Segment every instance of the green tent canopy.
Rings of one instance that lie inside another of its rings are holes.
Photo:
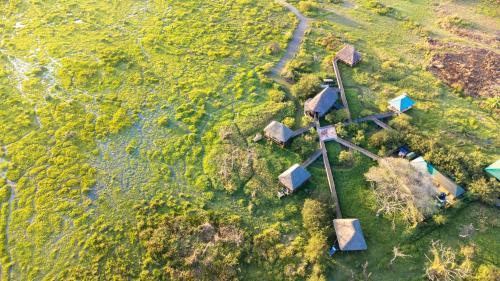
[[[497,179],[500,180],[500,159],[498,160],[486,168],[485,169],[486,172],[493,176]]]

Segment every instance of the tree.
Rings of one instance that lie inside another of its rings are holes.
[[[437,207],[434,201],[434,197],[437,193],[437,189],[433,182],[431,177],[426,173],[421,172],[415,169],[407,160],[398,158],[385,158],[380,160],[378,167],[372,167],[365,175],[368,181],[372,182],[374,187],[374,193],[378,207],[377,214],[382,213],[394,217],[401,216],[408,224],[415,225],[426,217],[436,212]]]
[[[407,129],[411,126],[411,122],[410,124],[412,118],[409,115],[405,114],[401,114],[394,117],[390,122],[389,120],[389,125],[394,128],[400,130]]]
[[[327,224],[328,219],[325,205],[318,201],[313,199],[306,199],[302,211],[302,217],[304,226],[311,234],[320,232],[324,229]]]
[[[498,198],[500,190],[500,183],[493,179],[489,180],[489,181],[484,178],[479,179],[474,181],[468,186],[468,190],[473,198],[477,198],[483,202],[489,204],[494,204],[495,200]]]
[[[494,265],[481,264],[478,268],[477,272],[473,278],[472,280],[483,281],[497,281],[498,276],[500,276],[500,269]]]
[[[293,95],[299,98],[304,99],[320,90],[321,81],[318,76],[317,76],[313,74],[307,74],[301,77],[301,78],[296,84],[292,86],[291,91]]]
[[[429,280],[434,281],[449,281],[466,279],[470,272],[471,253],[467,250],[466,252],[462,253],[464,257],[462,261],[457,260],[457,255],[453,249],[449,247],[445,247],[440,241],[432,241],[431,246],[429,250],[431,257],[426,256],[428,260],[426,271],[426,274]]]

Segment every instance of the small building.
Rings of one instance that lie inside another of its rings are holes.
[[[343,251],[354,251],[365,250],[367,249],[367,245],[364,238],[360,223],[358,219],[334,219],[333,222],[340,250]]]
[[[389,103],[389,109],[394,111],[400,113],[404,112],[412,108],[415,104],[415,102],[405,94],[402,95],[390,100],[388,103]]]
[[[298,164],[295,164],[281,174],[278,177],[281,184],[285,186],[288,190],[289,192],[293,192],[295,191],[307,181],[311,176],[311,174],[302,166]]]
[[[352,67],[358,63],[361,59],[361,54],[355,50],[354,46],[347,44],[336,54],[336,59],[338,59],[350,66]]]
[[[276,121],[272,121],[271,123],[264,128],[264,133],[265,137],[269,139],[282,146],[286,146],[289,142],[290,140],[293,136],[293,131],[282,123]]]
[[[486,168],[485,169],[486,172],[494,177],[498,180],[500,180],[500,159],[498,160]]]
[[[339,96],[339,89],[337,88],[327,87],[320,92],[316,96],[305,101],[304,106],[304,114],[313,117],[318,117],[318,118],[323,116],[333,107]]]
[[[437,186],[439,192],[444,192],[446,195],[451,196],[452,199],[461,195],[465,192],[463,188],[458,185],[453,181],[434,168],[431,164],[425,161],[423,157],[418,157],[410,162],[412,166],[413,166],[418,170],[430,174],[434,182]]]

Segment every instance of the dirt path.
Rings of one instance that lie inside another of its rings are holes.
[[[276,0],[276,2],[284,6],[289,10],[296,15],[299,20],[299,24],[295,30],[293,36],[291,40],[288,44],[285,55],[284,55],[271,71],[273,76],[279,76],[285,65],[295,56],[299,49],[299,47],[304,37],[305,32],[309,25],[309,19],[302,14],[298,9],[291,4],[283,0]]]

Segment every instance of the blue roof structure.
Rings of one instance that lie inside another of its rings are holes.
[[[458,185],[453,181],[444,175],[436,169],[429,163],[425,161],[423,157],[418,157],[410,162],[414,167],[423,172],[426,172],[431,175],[435,183],[437,184],[445,190],[449,192],[452,196],[457,197],[464,193],[466,191]]]
[[[415,105],[415,102],[405,94],[402,95],[397,97],[389,101],[389,107],[400,112],[403,112],[411,108]]]
[[[486,168],[485,169],[486,172],[493,176],[497,179],[500,180],[500,159],[498,160]]]

